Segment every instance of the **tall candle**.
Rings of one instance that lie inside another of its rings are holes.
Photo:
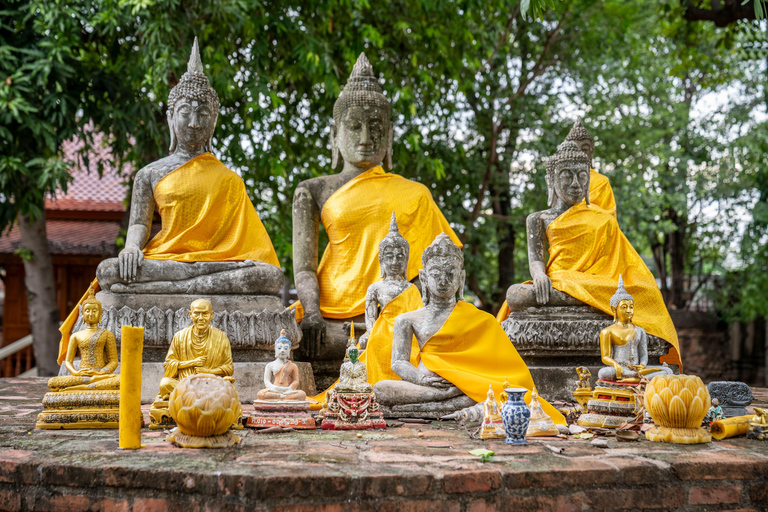
[[[121,326],[121,358],[119,420],[119,447],[126,449],[137,449],[141,447],[141,438],[142,414],[141,410],[142,358],[144,334],[144,327]]]

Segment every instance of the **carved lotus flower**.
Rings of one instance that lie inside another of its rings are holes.
[[[235,386],[223,378],[209,374],[196,374],[183,379],[172,392],[169,399],[169,411],[181,432],[190,436],[207,437],[223,435],[236,421],[240,421],[242,411],[239,398]]]
[[[711,440],[709,433],[701,427],[702,420],[706,414],[710,400],[708,390],[699,377],[684,375],[661,375],[653,378],[647,386],[645,391],[644,400],[647,408],[655,424],[654,428],[646,433],[646,437],[651,441],[690,444],[707,442]]]

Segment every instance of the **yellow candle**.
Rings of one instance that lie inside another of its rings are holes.
[[[137,449],[141,447],[141,437],[142,415],[141,409],[142,359],[144,332],[144,327],[121,326],[121,358],[120,387],[119,418],[119,447],[126,449]]]
[[[752,415],[745,415],[743,416],[733,417],[721,420],[713,421],[710,426],[710,433],[712,438],[720,440],[741,435],[746,435]]]

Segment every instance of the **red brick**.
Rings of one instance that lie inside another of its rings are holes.
[[[21,510],[21,499],[20,495],[16,492],[11,490],[0,490],[0,510],[5,511],[13,512]]]
[[[478,493],[491,491],[500,488],[502,481],[502,475],[498,470],[488,469],[490,470],[472,471],[457,471],[444,474],[444,488],[446,493]]]
[[[432,492],[434,479],[433,475],[427,474],[410,473],[406,475],[398,474],[384,475],[362,476],[359,479],[360,485],[359,498],[385,498],[395,496],[423,496]]]
[[[642,509],[672,509],[685,507],[685,495],[681,488],[668,488],[644,489],[623,489],[586,491],[587,502],[595,509],[601,510]]]
[[[496,505],[494,500],[486,500],[480,499],[478,500],[474,500],[468,504],[467,509],[466,507],[467,512],[496,512],[499,510]]]
[[[761,475],[768,476],[768,460],[742,455],[735,455],[723,452],[708,453],[705,458],[698,454],[686,456],[682,456],[672,464],[673,469],[681,480],[720,480],[743,479],[752,479]]]
[[[131,508],[129,502],[124,499],[102,498],[92,507],[100,512],[131,512]]]
[[[541,512],[576,512],[582,510],[582,498],[576,494],[571,496],[548,496],[520,497],[514,496],[503,499],[499,510],[507,511],[526,510],[535,510]]]
[[[670,470],[661,468],[649,462],[630,458],[601,458],[600,461],[618,469],[621,475],[621,480],[628,485],[655,485],[669,477]]]
[[[15,482],[17,470],[20,466],[26,466],[33,452],[26,450],[4,449],[0,451],[0,482]]]
[[[560,467],[550,467],[542,470],[528,471],[517,470],[509,472],[504,475],[504,488],[521,489],[534,487],[573,487],[580,488],[588,486],[600,485],[602,486],[616,483],[620,473],[610,466],[595,460],[589,460],[578,466],[564,468]]]
[[[741,488],[736,486],[715,486],[711,487],[694,487],[689,490],[689,494],[688,501],[690,505],[733,504],[739,502]]]
[[[133,512],[165,512],[170,509],[171,503],[167,499],[149,498],[136,498],[133,502]]]

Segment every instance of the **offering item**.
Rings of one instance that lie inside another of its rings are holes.
[[[190,306],[189,313],[193,324],[175,334],[172,341],[164,362],[164,376],[161,380],[158,394],[150,409],[150,430],[175,426],[169,411],[169,396],[183,378],[198,374],[209,374],[222,377],[234,384],[233,374],[234,370],[229,339],[225,333],[210,325],[214,314],[211,303],[205,299],[196,299]]]
[[[310,404],[304,391],[298,389],[299,385],[299,373],[297,365],[289,360],[291,347],[291,342],[285,335],[284,329],[275,342],[275,355],[276,359],[265,367],[264,378],[265,388],[259,391],[254,402],[254,413],[248,418],[246,426],[258,428],[264,428],[277,426],[298,429],[315,429],[315,422],[309,413]]]
[[[48,385],[52,392],[46,393],[43,399],[44,411],[38,415],[36,427],[43,429],[65,429],[118,428],[120,377],[113,373],[117,367],[118,361],[115,336],[109,331],[99,327],[102,314],[102,307],[91,285],[86,299],[82,303],[82,315],[87,328],[71,335],[67,346],[59,348],[67,354],[63,364],[70,375],[59,376],[49,379]],[[75,360],[78,350],[80,354],[79,367]]]
[[[720,440],[727,438],[734,437],[747,434],[749,429],[750,422],[754,415],[744,415],[746,416],[741,416],[715,420],[710,425],[710,434],[713,439]]]
[[[712,405],[709,409],[704,419],[704,421],[708,426],[712,424],[712,422],[724,419],[722,406],[720,406],[717,398],[712,398]]]
[[[526,436],[537,437],[556,436],[559,432],[556,426],[552,420],[544,411],[539,401],[539,397],[535,388],[531,394],[531,398],[529,407],[530,411],[530,418],[529,425],[526,432]]]
[[[748,414],[746,407],[749,406],[754,398],[752,391],[746,383],[735,381],[713,381],[708,384],[707,387],[711,397],[718,400],[719,404],[722,409],[722,414],[724,418],[728,418],[736,416],[743,416]]]
[[[668,442],[682,444],[694,444],[710,442],[712,437],[701,425],[706,413],[706,404],[710,403],[709,393],[700,378],[696,376],[680,375],[660,375],[653,378],[646,387],[644,402],[656,426],[646,433],[646,439],[657,442]]]
[[[240,442],[240,437],[229,430],[232,426],[240,423],[242,412],[239,398],[235,386],[231,382],[212,374],[195,374],[185,378],[174,388],[169,397],[169,409],[172,419],[178,425],[165,439],[183,448],[224,448]]]
[[[750,420],[747,432],[747,438],[764,441],[768,439],[768,410],[756,407],[754,407],[755,414]]]
[[[495,397],[492,386],[489,386],[487,397],[483,404],[484,415],[480,431],[480,435],[481,439],[505,438],[506,436],[500,409]]]
[[[324,412],[321,428],[329,430],[354,430],[378,428],[387,428],[373,390],[373,386],[367,382],[366,365],[359,360],[354,334],[354,327],[352,324],[349,344],[346,351],[348,359],[342,363],[339,382],[329,391],[328,408]]]
[[[524,388],[505,388],[509,398],[502,407],[502,416],[503,424],[506,435],[505,443],[510,444],[526,444],[526,433],[528,428],[531,412],[529,408],[524,401],[524,397],[528,390]]]

